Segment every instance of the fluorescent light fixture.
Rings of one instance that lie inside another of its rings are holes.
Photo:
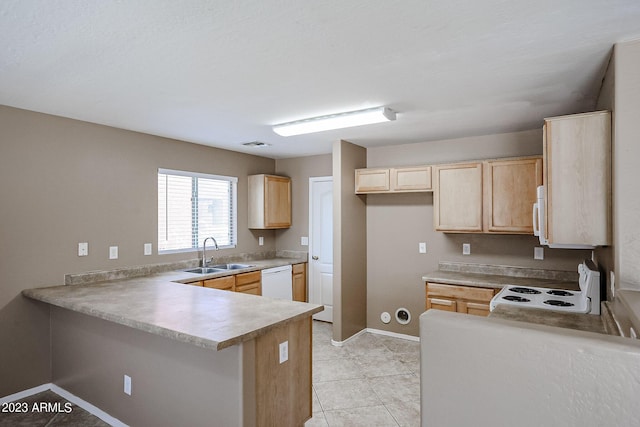
[[[396,113],[385,107],[377,107],[361,110],[334,114],[275,125],[273,127],[274,132],[282,136],[288,136],[304,134],[344,128],[395,120],[396,118]]]

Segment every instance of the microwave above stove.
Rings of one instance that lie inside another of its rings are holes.
[[[600,274],[595,264],[590,260],[584,260],[578,267],[580,291],[560,289],[509,285],[505,286],[502,290],[493,297],[490,303],[491,312],[500,304],[524,307],[552,310],[557,312],[600,314],[600,295],[601,291],[600,280]]]

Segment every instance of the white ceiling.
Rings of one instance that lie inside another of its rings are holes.
[[[54,0],[0,0],[0,104],[275,158],[330,153],[333,140],[344,139],[369,147],[525,130],[540,127],[543,117],[592,110],[614,42],[640,37],[640,1],[636,0],[240,0],[140,0],[118,1]],[[395,122],[287,138],[276,135],[270,125],[304,118],[383,105],[399,113]],[[273,144],[268,148],[248,149],[239,144],[256,140]]]

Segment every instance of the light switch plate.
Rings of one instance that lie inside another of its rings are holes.
[[[307,236],[303,236],[302,238],[301,236],[301,245],[304,246],[308,246],[309,244],[309,238]]]
[[[110,247],[109,248],[109,259],[118,259],[118,246],[112,246]]]
[[[128,395],[131,395],[132,391],[132,381],[130,376],[126,375],[124,375],[124,393]]]
[[[427,252],[426,243],[427,242],[420,242],[419,245],[419,253],[421,253],[423,254]]]
[[[544,258],[544,248],[542,247],[534,247],[534,259],[537,260],[543,260]]]
[[[152,255],[152,243],[145,243],[144,246],[144,255]]]
[[[88,256],[88,243],[86,242],[81,242],[83,243],[78,243],[78,256]]]
[[[288,341],[286,341],[279,344],[279,363],[281,364],[287,361],[288,359]]]
[[[471,251],[471,247],[470,243],[463,243],[463,247],[462,254],[465,255],[470,255]]]

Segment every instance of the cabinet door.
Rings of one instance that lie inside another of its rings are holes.
[[[408,192],[427,191],[432,190],[431,175],[431,166],[420,166],[418,167],[394,168],[391,169],[391,185],[392,191],[401,192]]]
[[[458,303],[458,312],[473,315],[487,317],[490,313],[490,307],[488,303],[475,302],[467,301],[462,301]]]
[[[388,169],[356,169],[355,174],[355,193],[386,192],[390,191],[390,170]]]
[[[442,298],[436,298],[428,297],[426,301],[426,308],[427,310],[431,309],[435,309],[444,311],[457,312],[457,303],[455,300],[451,300]]]
[[[486,161],[483,166],[484,180],[484,198],[483,209],[484,231],[489,232],[528,234],[533,234],[532,217],[532,207],[536,200],[536,192],[537,186],[542,185],[542,157]]]
[[[287,177],[261,174],[263,175],[252,175],[248,177],[248,227],[251,229],[270,229],[287,228],[291,226],[291,179]]]
[[[434,167],[434,226],[436,231],[465,232],[482,232],[482,198],[483,194],[482,185],[482,163],[476,162],[445,165],[438,165]]]
[[[235,284],[235,276],[226,276],[223,277],[205,280],[203,286],[210,288],[233,291]]]
[[[306,277],[306,264],[300,263],[292,266],[292,293],[294,301],[307,302]]]
[[[273,228],[286,228],[291,226],[291,178],[266,175],[265,180],[265,226]]]
[[[545,119],[545,128],[544,149],[546,205],[546,224],[547,238],[551,244],[600,245],[609,245],[611,241],[611,114],[607,111]]]

